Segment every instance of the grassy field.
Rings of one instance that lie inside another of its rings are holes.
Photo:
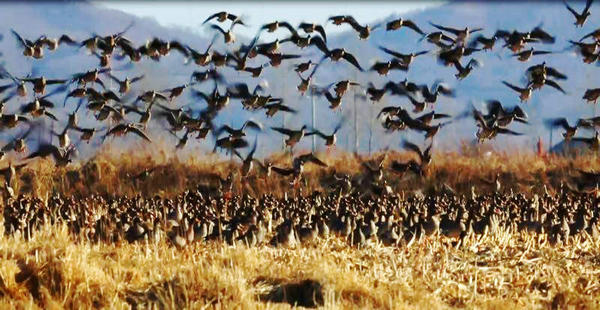
[[[268,247],[227,246],[221,243],[198,243],[180,250],[164,242],[113,245],[76,243],[62,227],[46,227],[27,243],[18,238],[4,236],[0,241],[0,309],[23,308],[127,308],[131,306],[166,308],[287,308],[289,303],[280,303],[284,299],[297,305],[312,306],[314,301],[328,308],[439,309],[459,307],[500,309],[531,308],[563,309],[568,305],[575,309],[592,309],[600,307],[599,256],[600,241],[577,237],[570,244],[550,245],[544,237],[499,231],[483,236],[468,238],[460,248],[454,247],[451,239],[443,237],[428,237],[400,247],[385,247],[372,242],[361,248],[348,247],[346,243],[334,237],[320,240],[310,244],[279,248]]]
[[[350,246],[345,240],[333,235],[306,243],[275,247],[267,245],[249,247],[241,244],[231,245],[216,241],[196,242],[182,248],[174,247],[164,234],[157,239],[135,243],[92,243],[73,236],[63,224],[45,226],[26,241],[20,234],[8,235],[0,224],[0,309],[121,308],[287,308],[294,305],[344,309],[351,308],[416,309],[474,308],[507,309],[521,308],[590,309],[600,308],[600,241],[584,233],[557,244],[551,244],[546,234],[526,233],[503,228],[490,231],[482,235],[470,235],[460,242],[453,238],[435,235],[427,236],[394,246],[386,246],[372,240],[362,247]],[[174,157],[163,151],[150,155],[150,151],[128,156],[106,149],[89,162],[75,164],[67,168],[54,168],[49,160],[32,162],[19,172],[20,181],[13,185],[19,193],[47,198],[51,193],[80,196],[96,193],[114,195],[172,196],[216,177],[225,177],[232,167],[231,162],[209,157]],[[469,193],[473,185],[478,192],[492,191],[491,179],[498,174],[505,190],[529,194],[546,190],[552,193],[577,169],[592,170],[600,168],[598,158],[594,156],[574,158],[542,157],[529,153],[515,154],[487,153],[470,150],[460,153],[436,153],[424,180],[408,175],[402,178],[386,172],[387,181],[399,193],[434,190],[444,183],[460,192]],[[362,160],[350,154],[317,154],[329,164],[327,170],[308,167],[303,189],[322,190],[320,179],[333,171],[360,175]],[[265,179],[255,172],[247,179],[235,178],[234,191],[257,195],[268,192],[280,195],[293,192],[283,177]],[[269,158],[277,165],[289,166],[290,157],[282,154]],[[415,155],[392,152],[386,160],[406,160]],[[135,174],[155,168],[146,179],[134,179]]]

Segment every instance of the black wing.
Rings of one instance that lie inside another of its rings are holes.
[[[356,58],[351,54],[346,52],[343,57],[343,58],[361,71],[361,72],[364,71],[360,65],[359,64]]]

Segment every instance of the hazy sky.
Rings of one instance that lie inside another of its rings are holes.
[[[296,26],[302,21],[324,23],[330,15],[353,15],[358,22],[364,24],[390,15],[394,13],[400,14],[442,4],[440,1],[432,2],[425,1],[413,2],[371,2],[367,3],[357,2],[330,1],[310,2],[293,1],[285,2],[266,2],[260,1],[244,2],[222,1],[190,2],[143,2],[139,1],[127,2],[101,2],[100,4],[110,8],[116,9],[142,17],[153,17],[163,26],[176,26],[196,28],[211,14],[221,11],[227,11],[242,16],[244,20],[250,27],[246,28],[242,27],[236,28],[236,32],[246,36],[253,36],[261,25],[277,20],[285,20]],[[327,31],[333,32],[347,30],[345,27],[328,27]]]

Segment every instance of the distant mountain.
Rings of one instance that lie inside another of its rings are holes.
[[[342,79],[356,80],[365,86],[370,81],[381,87],[387,80],[400,81],[406,78],[414,82],[431,84],[437,80],[443,80],[457,90],[457,98],[440,98],[435,111],[456,115],[465,110],[470,102],[481,108],[483,100],[497,99],[508,105],[522,105],[529,115],[530,125],[511,125],[514,130],[528,134],[522,137],[499,137],[495,143],[498,147],[534,144],[538,136],[547,137],[549,132],[541,126],[543,118],[565,116],[571,119],[595,114],[595,108],[585,104],[581,98],[586,88],[600,87],[599,66],[585,64],[571,51],[564,51],[569,46],[568,39],[577,39],[600,26],[597,19],[590,18],[583,29],[575,29],[571,16],[560,2],[546,2],[542,5],[535,2],[487,2],[456,1],[401,17],[413,19],[424,31],[435,31],[428,21],[452,27],[483,27],[482,35],[490,36],[498,29],[527,31],[540,24],[557,38],[555,45],[533,45],[536,49],[551,50],[557,53],[522,63],[510,57],[510,52],[497,46],[493,52],[474,53],[474,57],[485,65],[481,68],[477,68],[464,80],[459,82],[454,78],[455,68],[438,65],[435,56],[436,48],[431,44],[420,40],[420,35],[406,29],[394,32],[375,30],[367,41],[360,40],[347,24],[348,31],[327,37],[329,48],[343,47],[356,56],[363,67],[368,69],[377,59],[386,61],[389,57],[377,49],[378,44],[403,52],[430,50],[430,54],[417,58],[408,73],[396,72],[384,77],[371,73],[360,73],[344,61],[333,65],[326,59],[313,80],[323,86]],[[96,58],[74,48],[61,48],[55,53],[49,52],[44,59],[34,61],[23,57],[10,33],[11,27],[27,38],[36,38],[42,34],[56,36],[66,33],[78,39],[86,38],[93,33],[103,34],[119,32],[132,22],[136,22],[126,36],[139,45],[154,36],[166,39],[176,39],[197,49],[205,50],[212,35],[209,31],[162,27],[153,19],[135,17],[125,13],[105,8],[101,4],[82,2],[45,2],[25,3],[0,2],[0,33],[4,34],[4,40],[0,42],[0,51],[9,71],[19,76],[26,76],[32,69],[49,77],[58,78],[94,68],[98,65]],[[386,134],[375,117],[383,106],[400,104],[409,108],[409,103],[405,98],[386,96],[380,103],[374,104],[358,99],[355,119],[353,97],[350,92],[339,110],[330,111],[322,99],[317,99],[316,123],[318,128],[330,132],[343,116],[348,124],[341,130],[338,145],[349,150],[354,150],[354,119],[358,126],[360,150],[366,151],[370,139],[373,150],[388,147],[397,148],[402,136],[420,142],[423,135],[409,132]],[[217,123],[238,125],[250,117],[270,124],[298,127],[311,123],[310,97],[300,97],[295,88],[300,80],[292,70],[293,60],[276,69],[268,67],[260,79],[252,79],[246,74],[227,69],[222,69],[229,81],[247,81],[251,87],[262,81],[268,81],[269,88],[265,91],[276,97],[283,97],[286,103],[302,111],[297,117],[285,119],[279,115],[267,122],[263,113],[243,111],[235,100],[217,119]],[[137,87],[141,89],[163,89],[187,82],[193,70],[205,70],[194,65],[185,65],[183,57],[174,52],[157,63],[151,60],[145,60],[135,66],[132,72],[115,72],[120,76],[145,73],[148,78]],[[569,79],[561,83],[568,96],[547,87],[536,93],[528,104],[521,104],[515,93],[500,83],[503,79],[515,84],[522,84],[526,67],[544,61],[568,75]],[[460,139],[471,140],[476,129],[471,119],[456,122],[446,126],[436,140],[439,147],[456,148]],[[299,53],[317,62],[322,54],[313,47],[299,51],[296,47],[285,44],[282,50],[287,53]],[[281,146],[277,143],[270,143],[277,134],[267,131],[268,139],[261,138],[261,153]],[[268,62],[262,56],[252,60],[251,66]],[[187,95],[177,102],[182,105],[192,101]],[[592,16],[600,16],[600,8],[592,6]],[[399,17],[391,14],[386,20],[369,22],[372,25]],[[219,39],[215,47],[218,51],[226,51]],[[195,102],[192,106],[196,109],[202,108],[205,104]],[[275,39],[274,35],[265,35],[264,41]],[[113,67],[119,69],[124,63],[114,62]],[[307,140],[300,147],[309,147],[311,141]],[[241,42],[248,42],[249,38],[237,38]],[[325,29],[330,29],[335,25],[328,24]],[[209,85],[199,88],[208,90]]]

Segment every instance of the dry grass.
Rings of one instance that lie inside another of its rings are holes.
[[[579,309],[600,308],[600,259],[600,241],[577,237],[568,244],[550,246],[543,235],[514,234],[509,231],[500,231],[466,240],[462,248],[453,247],[452,240],[442,237],[429,237],[401,247],[384,247],[373,242],[360,249],[348,247],[345,242],[337,238],[321,239],[312,244],[288,248],[229,246],[219,243],[196,243],[180,251],[162,241],[150,244],[121,244],[115,245],[76,243],[63,227],[45,227],[27,243],[17,237],[1,237],[0,245],[0,308],[127,308],[131,305],[146,307],[152,305],[161,308],[264,308],[287,307],[285,303],[278,303],[285,289],[286,297],[302,295],[291,292],[304,280],[312,280],[321,293],[324,307],[331,308],[439,309],[455,307],[504,309],[517,308],[561,308],[567,304]],[[308,301],[299,299],[300,304]]]
[[[15,187],[19,193],[43,197],[52,192],[83,196],[91,194],[116,195],[172,196],[199,185],[213,182],[218,176],[224,179],[231,170],[236,173],[234,187],[237,192],[259,195],[267,192],[281,195],[290,190],[289,179],[278,177],[264,178],[255,168],[248,178],[242,179],[238,174],[239,160],[230,161],[227,157],[193,151],[178,155],[168,147],[150,148],[140,145],[134,150],[117,150],[109,146],[105,147],[89,160],[73,164],[66,168],[56,168],[50,159],[34,161],[21,171],[21,179]],[[420,179],[410,175],[401,177],[388,170],[386,174],[389,183],[396,191],[437,189],[443,182],[460,192],[468,192],[473,185],[484,191],[492,187],[484,180],[491,180],[498,173],[506,188],[519,192],[541,192],[545,184],[549,190],[556,187],[577,168],[585,170],[600,170],[600,162],[596,154],[572,158],[553,156],[538,156],[532,152],[514,152],[508,153],[483,151],[465,146],[461,152],[435,152],[426,178]],[[322,190],[321,179],[333,171],[359,176],[365,170],[360,167],[363,160],[377,160],[383,153],[359,158],[350,153],[340,152],[316,154],[330,166],[326,169],[307,165],[303,186],[304,191]],[[292,156],[280,152],[265,159],[277,166],[289,168]],[[417,156],[408,152],[388,152],[386,168],[392,160],[406,161]],[[152,174],[146,178],[134,180],[134,176],[147,169],[154,169]],[[296,154],[306,153],[298,150]]]
[[[73,237],[64,226],[44,226],[27,241],[17,235],[8,237],[0,227],[0,309],[44,308],[185,308],[286,308],[290,306],[282,300],[304,306],[321,300],[326,308],[444,309],[457,307],[503,309],[526,308],[561,308],[592,309],[600,307],[600,242],[585,234],[576,236],[565,244],[550,245],[546,236],[503,230],[468,237],[459,248],[451,238],[432,236],[397,247],[386,247],[372,241],[362,248],[349,247],[344,240],[332,237],[289,248],[230,246],[220,242],[195,243],[183,249],[172,248],[164,237],[152,243],[92,244]],[[66,168],[54,168],[49,161],[34,162],[23,169],[18,187],[21,192],[44,196],[52,192],[85,196],[90,193],[113,194],[171,195],[200,184],[210,172],[226,176],[232,163],[208,157],[171,158],[165,150],[151,156],[144,152],[126,156],[106,149],[89,162]],[[480,179],[488,179],[500,171],[509,188],[522,191],[536,191],[547,185],[555,185],[574,168],[599,169],[600,163],[595,156],[568,159],[556,157],[538,157],[532,154],[437,154],[425,180],[389,178],[396,189],[427,188],[443,182],[461,190],[468,190],[472,184],[485,188]],[[244,186],[238,177],[235,188],[259,194],[267,190],[283,194],[287,183],[284,179],[253,179],[252,186]],[[360,162],[350,154],[318,155],[338,171],[352,173],[359,171]],[[318,189],[319,177],[329,172],[308,168],[306,188]],[[158,167],[148,179],[137,183],[126,177],[152,167]],[[289,158],[280,155],[270,158],[283,166],[290,162]],[[391,153],[391,159],[403,160],[412,155]]]

